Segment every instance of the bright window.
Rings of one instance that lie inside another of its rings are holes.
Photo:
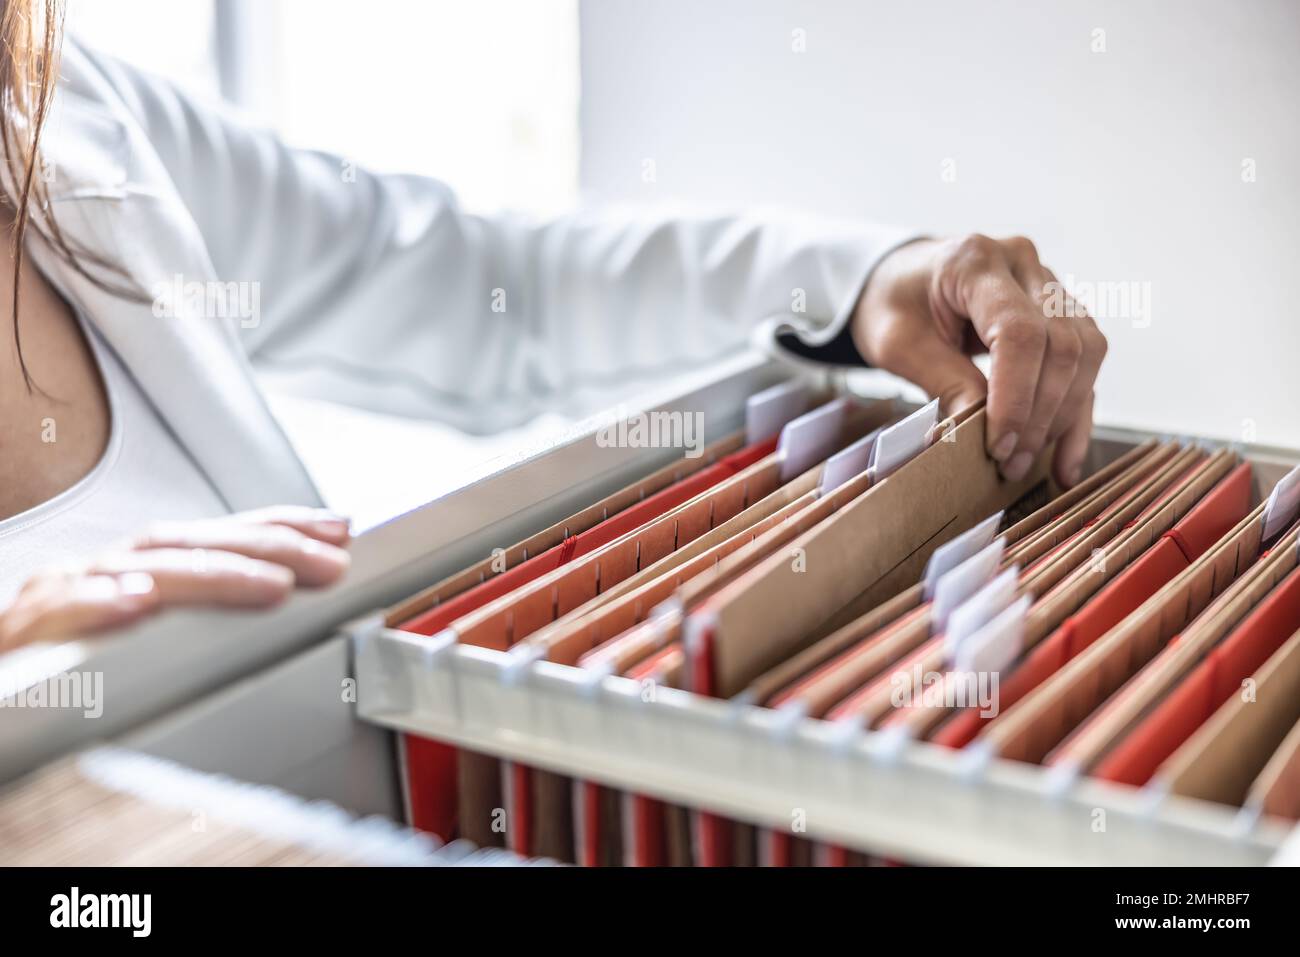
[[[579,66],[577,0],[364,0],[104,0],[70,0],[68,29],[90,44],[210,97],[223,93],[261,122],[271,124],[293,145],[330,151],[374,170],[429,174],[448,182],[469,209],[553,212],[571,205],[577,195]]]

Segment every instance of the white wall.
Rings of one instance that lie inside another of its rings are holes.
[[[1300,319],[1292,305],[1300,227],[1300,4],[1286,0],[1097,2],[762,0],[584,0],[582,7],[582,186],[587,200],[678,201],[736,208],[755,203],[796,205],[824,213],[911,224],[928,231],[1030,235],[1062,280],[1149,284],[1149,321],[1129,315],[1102,320],[1112,348],[1098,387],[1098,418],[1104,422],[1300,446]],[[655,160],[656,182],[643,182],[643,160]],[[1243,160],[1254,160],[1256,180],[1243,182]],[[955,182],[941,176],[948,159],[955,161]]]

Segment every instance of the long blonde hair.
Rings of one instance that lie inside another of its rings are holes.
[[[12,322],[15,345],[25,384],[30,392],[35,386],[22,355],[20,321],[20,277],[24,256],[24,242],[34,203],[41,213],[35,228],[56,252],[96,285],[119,294],[133,295],[130,289],[120,289],[86,268],[88,263],[122,275],[113,264],[90,251],[70,243],[60,231],[49,204],[45,178],[39,174],[41,134],[54,97],[64,17],[63,0],[2,0],[4,13],[0,14],[0,149],[7,181],[0,197],[11,205],[14,213],[11,237],[13,264]]]

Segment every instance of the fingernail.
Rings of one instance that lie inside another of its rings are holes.
[[[149,594],[155,589],[155,582],[151,574],[143,572],[128,572],[117,577],[118,593],[123,597],[135,597]]]
[[[1081,465],[1075,465],[1068,468],[1066,475],[1066,483],[1070,486],[1077,484],[1081,476]]]
[[[1018,434],[1014,432],[1009,432],[1002,437],[995,445],[992,452],[993,457],[997,462],[1002,462],[1008,458],[1014,450],[1018,441]]]
[[[342,563],[348,561],[348,554],[345,550],[331,544],[308,538],[301,545],[301,551],[309,556],[326,558],[335,563]]]
[[[1033,462],[1033,455],[1028,452],[1020,452],[1010,459],[1004,467],[1003,472],[1006,478],[1012,481],[1018,481],[1027,473]]]
[[[343,518],[326,518],[313,522],[316,533],[329,537],[350,536],[350,522]]]
[[[121,587],[118,581],[111,575],[101,575],[97,574],[85,578],[75,583],[76,590],[85,600],[111,602],[121,597]]]

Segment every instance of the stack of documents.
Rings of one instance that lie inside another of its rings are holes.
[[[978,406],[940,422],[934,403],[908,415],[893,401],[860,401],[789,382],[750,398],[745,428],[416,595],[386,615],[390,628],[506,652],[521,670],[544,658],[599,678],[617,674],[638,680],[647,696],[664,686],[768,708],[791,720],[824,719],[848,734],[873,732],[901,748],[916,740],[965,751],[972,765],[1003,759],[1047,765],[1064,782],[1085,776],[1240,806],[1248,813],[1300,818],[1300,571],[1297,566],[1300,470],[1260,495],[1258,476],[1234,451],[1152,440],[1136,446],[1062,493],[1045,478],[1047,455],[1019,482],[1004,481],[985,452],[985,414]],[[588,865],[874,863],[869,848],[838,848],[651,798],[407,734],[402,745],[411,824],[436,836]]]
[[[448,846],[378,818],[358,820],[333,805],[306,801],[273,788],[257,786],[196,771],[137,752],[107,746],[61,760],[30,775],[0,793],[0,864],[7,866],[339,866],[362,865],[424,866],[520,864],[521,860],[508,852],[476,849],[463,842]]]

